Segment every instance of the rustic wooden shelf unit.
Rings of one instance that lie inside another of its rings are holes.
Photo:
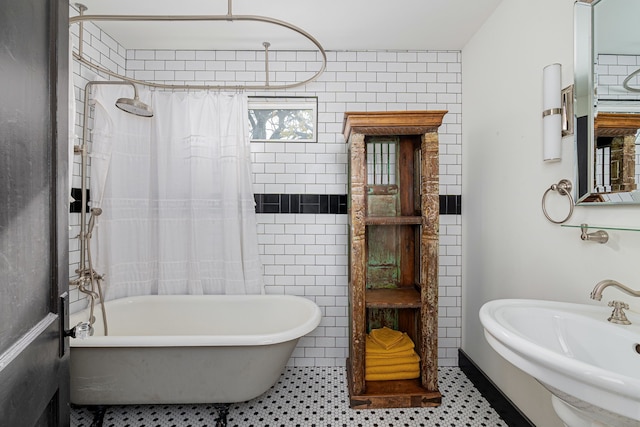
[[[438,406],[442,401],[437,381],[437,352],[439,193],[438,130],[447,111],[400,111],[396,112],[346,112],[343,131],[349,150],[349,286],[350,344],[347,365],[350,406],[354,408],[412,407]],[[371,329],[384,326],[405,332],[414,341],[420,360],[420,377],[412,380],[365,381],[365,337]]]

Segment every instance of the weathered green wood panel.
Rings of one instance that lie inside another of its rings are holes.
[[[368,216],[378,217],[392,217],[398,215],[398,186],[394,185],[369,185],[367,188],[367,210]]]
[[[367,229],[367,250],[368,254],[367,261],[367,288],[371,289],[384,288],[396,288],[398,284],[400,273],[400,253],[397,235],[398,229],[392,226],[369,226]]]
[[[369,308],[367,311],[367,332],[369,333],[372,329],[376,329],[381,328],[385,326],[391,329],[399,330],[398,309],[392,309],[384,308],[386,309],[376,308]]]

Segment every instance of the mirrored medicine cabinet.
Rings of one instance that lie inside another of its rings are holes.
[[[640,124],[640,26],[637,21],[640,14],[640,0],[578,0],[575,4],[574,40],[575,44],[574,61],[575,76],[574,98],[575,132],[577,155],[576,204],[640,204],[640,140],[639,136]]]

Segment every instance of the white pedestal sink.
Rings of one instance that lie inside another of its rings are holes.
[[[640,317],[634,313],[626,313],[632,325],[618,325],[607,322],[612,310],[604,307],[548,301],[504,299],[487,302],[480,310],[480,318],[485,330],[485,336],[490,345],[509,362],[535,378],[553,394],[553,407],[568,427],[640,427]]]

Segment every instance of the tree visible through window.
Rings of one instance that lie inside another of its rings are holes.
[[[250,136],[252,141],[316,142],[317,98],[290,98],[249,98],[249,114]]]

